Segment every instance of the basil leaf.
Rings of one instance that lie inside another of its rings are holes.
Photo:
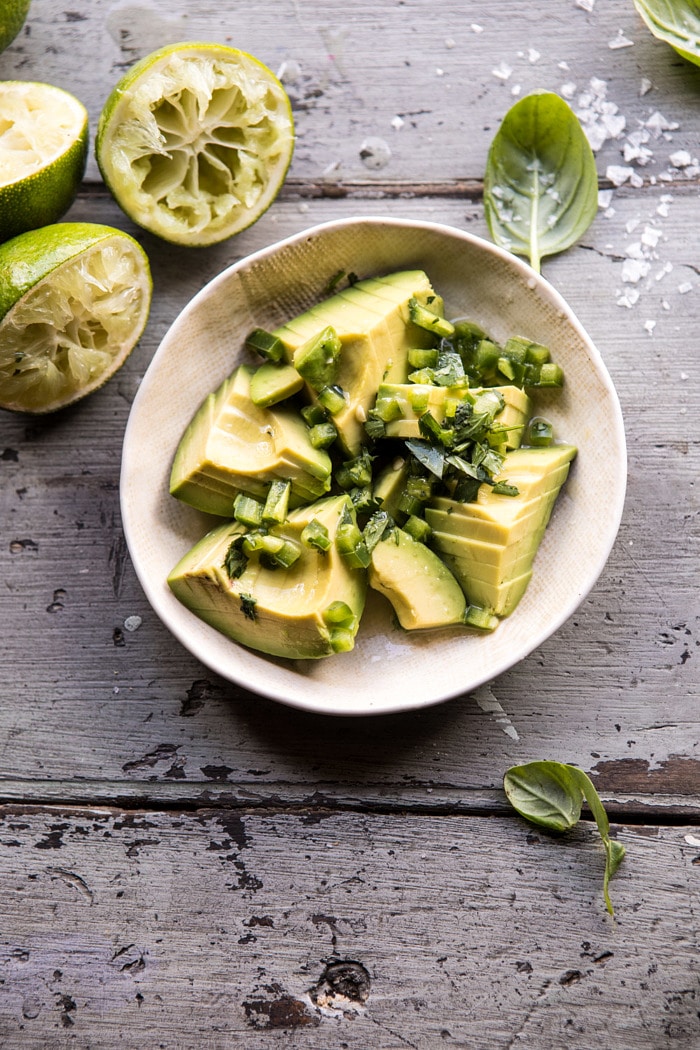
[[[537,761],[510,768],[504,776],[504,788],[507,796],[516,811],[531,822],[550,830],[563,831],[572,827],[580,820],[582,804],[584,797],[595,820],[605,848],[606,861],[603,885],[603,894],[608,913],[614,914],[608,887],[625,854],[625,846],[610,838],[608,817],[594,785],[586,773],[574,766],[552,761]]]
[[[563,831],[572,828],[580,819],[583,793],[571,773],[572,768],[560,763],[542,761],[514,767],[508,770],[504,778],[504,789],[509,800],[515,809],[528,820],[550,830]]]
[[[566,102],[554,93],[541,91],[526,95],[509,110],[491,144],[486,167],[484,190],[485,216],[494,242],[515,254],[528,257],[532,267],[539,272],[542,258],[566,249],[579,239],[594,219],[598,205],[598,184],[595,160],[589,143],[576,116]]]
[[[634,0],[636,9],[653,35],[673,47],[682,57],[695,64],[700,66],[700,9],[696,0]]]

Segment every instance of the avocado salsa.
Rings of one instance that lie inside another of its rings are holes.
[[[554,442],[551,424],[532,413],[537,388],[562,386],[563,372],[544,345],[516,334],[500,345],[471,320],[447,320],[442,300],[423,271],[411,270],[352,282],[272,332],[256,328],[245,343],[257,365],[241,364],[203,402],[181,438],[170,475],[170,493],[191,506],[224,519],[187,552],[169,574],[168,583],[176,597],[196,615],[237,642],[264,653],[294,659],[320,658],[353,649],[369,586],[387,598],[401,627],[409,631],[453,627],[490,632],[516,608],[531,578],[535,556],[577,448]]]

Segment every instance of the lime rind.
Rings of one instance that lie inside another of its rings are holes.
[[[58,224],[45,230],[27,233],[0,247],[0,266],[7,256],[20,256],[25,242],[31,275],[22,272],[14,291],[15,304],[5,311],[0,326],[0,406],[19,411],[42,413],[53,411],[82,398],[101,385],[121,366],[141,335],[149,314],[151,282],[147,259],[138,243],[120,230],[88,224]],[[10,295],[7,285],[0,296],[6,303]],[[42,250],[43,242],[44,275],[40,277]],[[18,274],[17,258],[9,272]],[[59,243],[65,232],[66,244]]]
[[[197,245],[212,244],[231,236],[255,222],[274,200],[286,175],[294,147],[294,132],[290,101],[280,82],[267,67],[248,54],[219,44],[173,44],[140,61],[115,88],[100,117],[95,150],[103,178],[124,211],[138,224],[171,242]]]
[[[4,51],[17,36],[25,23],[30,5],[30,0],[3,0],[0,4],[0,52]]]

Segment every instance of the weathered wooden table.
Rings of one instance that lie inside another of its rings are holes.
[[[257,226],[215,249],[177,250],[132,227],[102,187],[93,158],[70,218],[109,222],[137,235],[151,258],[156,292],[147,332],[124,369],[98,394],[52,418],[0,417],[2,616],[0,739],[0,1046],[9,1048],[208,1047],[498,1048],[618,1047],[633,1050],[699,1046],[700,774],[698,707],[698,409],[700,71],[650,36],[629,0],[549,0],[533,6],[513,0],[360,0],[349,7],[327,0],[119,2],[34,0],[26,28],[0,60],[0,77],[51,81],[72,91],[89,106],[93,129],[102,104],[122,70],[155,47],[183,38],[233,42],[280,72],[293,101],[299,141],[283,194]],[[136,388],[163,334],[190,297],[224,266],[282,237],[328,219],[358,214],[430,218],[487,236],[480,191],[488,147],[501,118],[517,97],[539,87],[568,98],[594,137],[603,206],[582,243],[544,264],[544,273],[569,302],[598,345],[620,393],[629,444],[629,484],[624,521],[606,570],[576,615],[530,657],[477,692],[416,714],[353,720],[312,716],[263,699],[219,679],[179,646],[150,610],[132,570],[120,522],[118,487],[122,436]],[[589,818],[562,838],[538,832],[509,809],[500,785],[507,766],[539,757],[573,762],[591,773],[628,855],[612,885],[616,922],[603,909],[601,843]]]

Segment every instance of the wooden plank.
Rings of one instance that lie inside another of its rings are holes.
[[[599,172],[603,176],[609,164],[620,164],[625,137],[658,111],[679,127],[671,132],[671,143],[662,137],[649,143],[654,157],[639,171],[647,182],[668,169],[670,155],[677,149],[696,150],[700,132],[693,67],[651,37],[628,0],[601,1],[589,12],[571,1],[558,3],[547,17],[515,0],[503,0],[496,6],[441,0],[437,27],[432,0],[395,3],[390,0],[360,0],[347,12],[331,0],[258,0],[253,19],[247,4],[229,2],[223,20],[219,2],[153,1],[144,5],[103,0],[76,0],[68,11],[59,0],[33,3],[26,29],[0,59],[2,78],[46,79],[73,92],[88,105],[93,131],[105,99],[126,68],[155,48],[175,41],[213,39],[250,51],[283,76],[294,107],[299,142],[290,176],[306,180],[432,181],[482,178],[489,143],[503,115],[518,97],[537,88],[560,92],[573,84],[572,106],[597,116],[594,106],[581,107],[580,97],[590,92],[592,77],[606,88],[596,105],[615,106],[627,124],[620,137],[607,140],[599,154]],[[99,177],[93,157],[87,173],[92,180]]]
[[[618,922],[606,915],[602,899],[602,847],[592,826],[582,825],[564,838],[552,838],[516,819],[331,814],[240,813],[225,808],[188,813],[94,809],[45,810],[21,806],[0,810],[2,897],[0,1044],[9,1048],[155,1046],[268,1047],[271,1039],[302,1041],[311,1048],[382,1046],[383,1050],[448,1046],[501,1050],[514,1046],[624,1046],[644,1050],[693,1045],[700,1037],[697,1003],[698,957],[698,844],[695,828],[622,827],[614,830],[629,852],[611,887]]]

